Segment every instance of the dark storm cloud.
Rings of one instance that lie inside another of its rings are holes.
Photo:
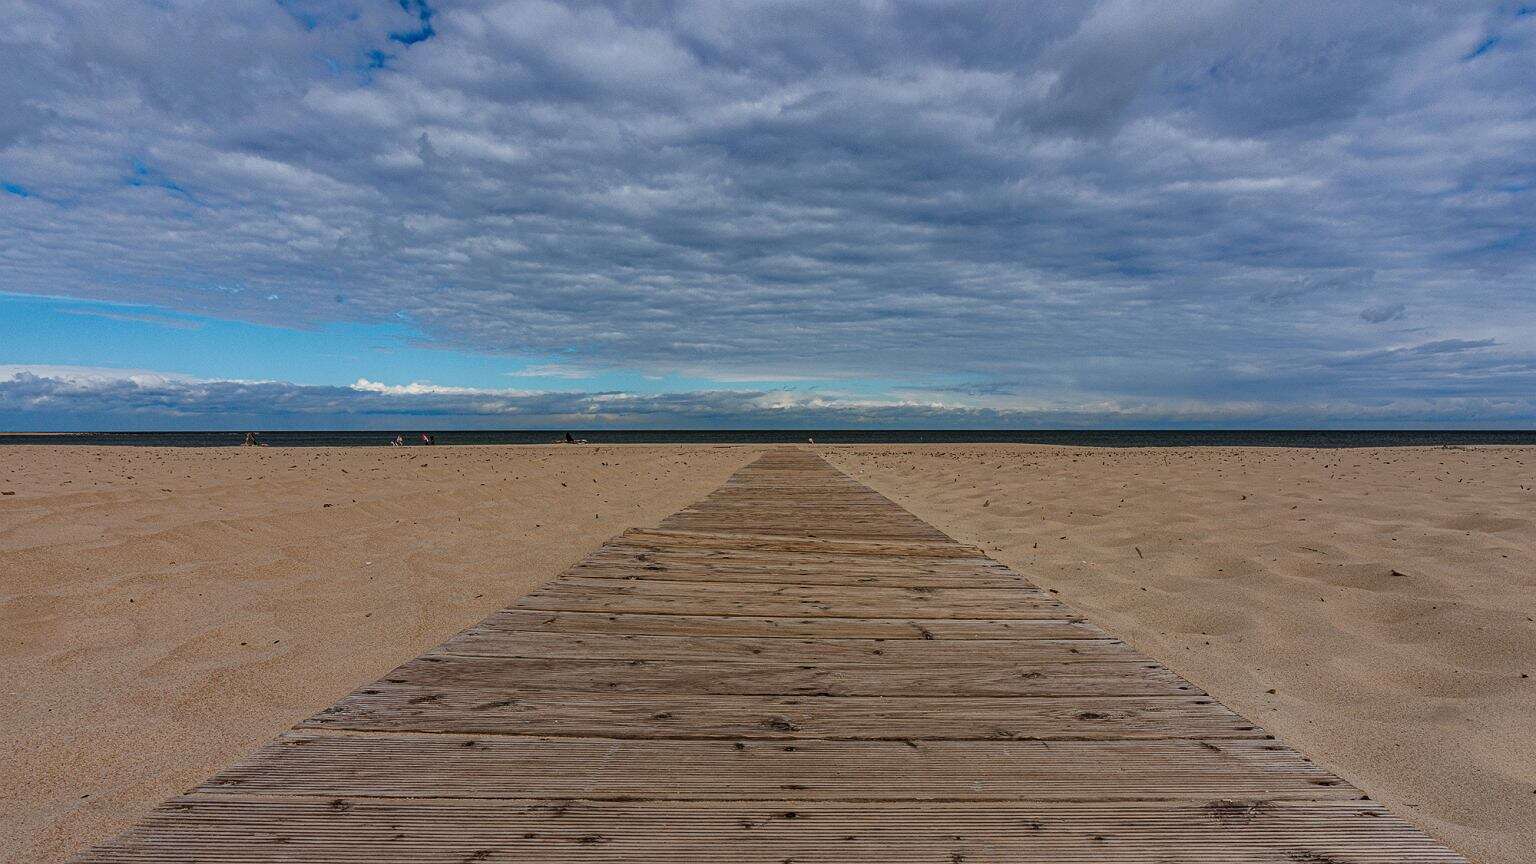
[[[1497,340],[1497,356],[1536,352],[1531,183],[1536,179],[1536,18],[1506,4],[1340,3],[608,3],[249,2],[139,5],[19,2],[0,29],[0,290],[110,299],[290,326],[408,320],[433,344],[481,352],[549,356],[647,371],[822,375],[931,383],[965,379],[972,406],[1122,402],[1176,406],[1188,400],[1372,408],[1380,400],[1513,392],[1528,380],[1521,363],[1481,363],[1478,351],[1447,352],[1434,368],[1405,368],[1401,346]]]

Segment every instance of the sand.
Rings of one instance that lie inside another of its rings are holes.
[[[1536,448],[1304,450],[1251,448],[1095,449],[988,445],[820,449],[831,461],[958,539],[974,542],[1086,614],[1468,856],[1485,864],[1536,862]]]
[[[190,787],[295,722],[550,578],[626,526],[650,524],[706,494],[758,448],[619,447],[195,450],[50,447],[0,447],[0,505],[0,816],[0,861],[56,862],[121,830],[158,801]],[[817,448],[834,462],[959,539],[975,543],[1483,864],[1536,861],[1536,676],[1536,613],[1536,450],[1520,448],[1340,450],[1226,449],[1088,449],[994,446]]]
[[[471,447],[336,449],[178,449],[19,446],[0,448],[0,494],[0,522],[0,859],[9,862],[58,862],[121,831],[159,801],[189,788],[291,725],[544,582],[626,527],[651,524],[708,493],[756,453],[751,448],[651,447]]]

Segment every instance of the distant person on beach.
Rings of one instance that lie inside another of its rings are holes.
[[[570,432],[566,432],[564,436],[564,443],[571,444],[577,443],[573,436]]]
[[[422,445],[433,445],[435,442],[434,437],[426,432],[421,433]]]
[[[405,446],[405,442],[403,435],[397,434],[391,441],[391,446],[400,447]]]
[[[256,433],[248,431],[245,434],[242,446],[258,446],[258,443]]]

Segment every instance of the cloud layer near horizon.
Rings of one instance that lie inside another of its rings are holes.
[[[1354,428],[1409,425],[1508,428],[1527,423],[1533,415],[1532,401],[1491,396],[1381,400],[1364,407],[1357,403],[1169,402],[1165,400],[1019,406],[959,407],[932,396],[882,399],[781,390],[729,390],[663,393],[537,391],[436,386],[428,384],[390,385],[361,379],[349,386],[302,385],[275,381],[200,380],[141,372],[101,369],[0,367],[0,415],[18,423],[0,431],[290,428],[303,429],[392,427],[538,429],[689,428],[921,428],[925,429],[1132,428],[1180,427],[1195,428]]]
[[[1391,404],[1434,418],[1480,406],[1525,404],[1536,366],[1536,204],[1536,65],[1530,62],[1536,14],[1511,3],[802,3],[574,3],[270,2],[121,4],[19,2],[0,25],[0,290],[119,301],[290,327],[407,321],[428,345],[491,355],[568,358],[579,367],[687,374],[811,376],[909,381],[884,399],[920,420],[924,404],[1017,417],[1090,405],[1147,406],[1175,418],[1188,406],[1252,405],[1265,416],[1307,405],[1368,419]],[[376,397],[341,386],[337,411]]]

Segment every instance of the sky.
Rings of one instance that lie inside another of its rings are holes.
[[[776,2],[490,2],[423,0],[10,1],[0,28],[0,429],[483,428],[1534,427],[1536,415],[1536,4],[1504,2]]]

